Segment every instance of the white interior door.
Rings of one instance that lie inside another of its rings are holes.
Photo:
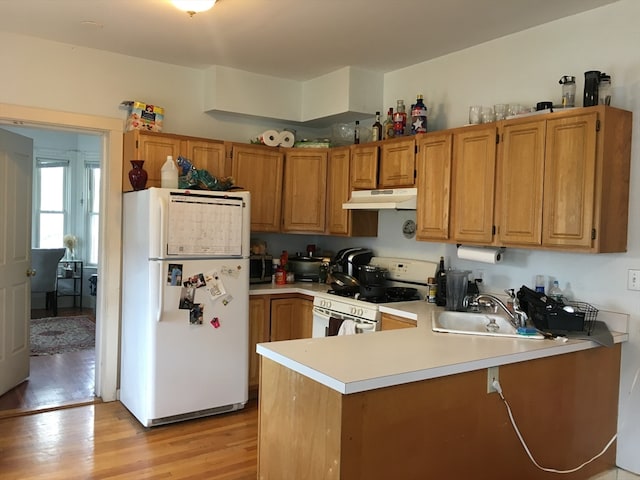
[[[31,233],[32,160],[33,144],[32,139],[0,129],[0,396],[29,377],[30,349],[29,321],[30,317],[30,284],[27,273],[30,268]]]

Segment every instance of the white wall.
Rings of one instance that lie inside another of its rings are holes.
[[[615,4],[555,22],[385,75],[383,105],[394,106],[398,98],[410,104],[417,93],[422,93],[429,108],[429,130],[458,126],[467,123],[468,105],[475,104],[513,103],[532,104],[542,100],[559,101],[561,89],[558,80],[563,74],[578,76],[578,98],[582,91],[583,71],[598,69],[611,74],[614,87],[613,104],[634,112],[628,252],[624,254],[590,255],[508,250],[505,262],[497,266],[483,265],[485,283],[493,291],[532,283],[536,273],[557,277],[563,287],[569,282],[576,297],[605,309],[630,313],[630,341],[624,347],[620,410],[619,462],[622,467],[640,474],[640,456],[634,455],[640,440],[640,387],[636,387],[632,399],[628,394],[640,363],[640,293],[626,290],[627,268],[640,268],[640,223],[634,213],[640,197],[639,145],[640,141],[640,63],[638,59],[640,4],[637,0],[622,0]],[[166,107],[165,130],[169,132],[246,142],[268,128],[279,128],[277,123],[228,115],[204,113],[204,74],[200,71],[19,36],[0,33],[0,59],[4,74],[0,78],[0,102],[125,119],[119,103],[124,100],[140,100]],[[343,240],[309,236],[293,237],[290,250],[302,249],[311,240],[326,249],[336,249],[352,245],[370,245],[381,255],[435,259],[444,254],[449,265],[477,269],[479,265],[455,260],[455,246],[417,242],[403,238],[399,229],[405,218],[416,218],[414,213],[381,212],[379,238]],[[276,253],[289,242],[285,236],[269,236],[272,253]]]

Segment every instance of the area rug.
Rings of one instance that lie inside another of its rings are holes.
[[[30,335],[31,347],[31,356],[50,355],[79,351],[93,348],[95,345],[95,323],[86,316],[77,316],[73,317],[55,317],[36,319],[31,319],[31,331]]]

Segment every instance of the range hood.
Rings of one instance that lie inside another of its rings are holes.
[[[388,209],[407,210],[415,210],[417,201],[417,188],[406,188],[402,189],[390,189],[353,191],[350,200],[343,204],[343,209],[378,210]]]

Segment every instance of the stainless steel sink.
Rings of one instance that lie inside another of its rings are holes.
[[[498,314],[488,313],[445,311],[440,313],[432,312],[432,331],[472,335],[510,337],[526,339],[543,339],[544,337],[539,333],[530,333],[526,334],[518,333],[517,329],[507,317]]]

